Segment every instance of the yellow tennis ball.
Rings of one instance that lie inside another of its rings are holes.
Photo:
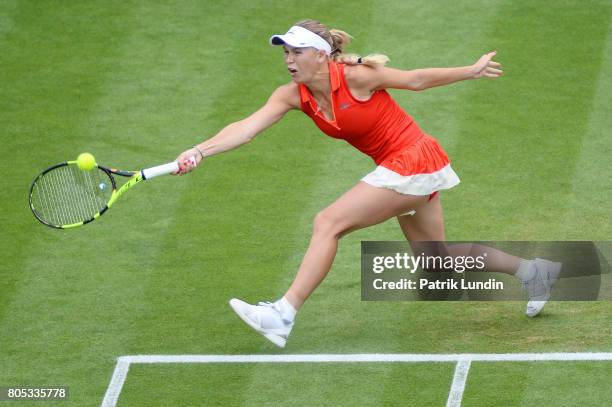
[[[83,153],[78,156],[78,157],[76,161],[78,166],[81,170],[88,171],[92,170],[96,165],[95,159],[93,155],[89,153]]]

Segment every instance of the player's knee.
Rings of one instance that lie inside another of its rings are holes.
[[[320,235],[333,236],[339,238],[343,231],[339,220],[329,214],[329,212],[325,210],[322,210],[315,216],[313,224],[313,234]]]
[[[419,256],[422,258],[421,263],[421,270],[428,272],[437,272],[452,271],[452,269],[445,268],[447,264],[446,261],[449,257],[448,249],[444,241],[411,241],[410,244],[413,252],[415,256]]]

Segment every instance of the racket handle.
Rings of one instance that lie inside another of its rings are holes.
[[[144,180],[147,180],[157,176],[169,174],[175,172],[179,171],[179,167],[178,162],[174,161],[169,163],[141,170],[141,174]]]

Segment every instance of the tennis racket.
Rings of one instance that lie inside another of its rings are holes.
[[[29,203],[34,216],[43,224],[53,228],[65,229],[78,227],[96,220],[110,208],[126,191],[142,181],[178,171],[179,167],[177,161],[137,171],[127,171],[108,168],[96,164],[92,170],[86,171],[79,168],[76,161],[68,161],[50,167],[40,173],[32,182],[29,193]],[[118,188],[114,175],[129,178],[126,183]]]

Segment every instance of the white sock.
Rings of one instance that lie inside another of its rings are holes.
[[[284,320],[291,322],[295,321],[294,320],[297,312],[295,309],[288,300],[284,297],[283,297],[276,302],[280,310],[281,316]]]
[[[534,278],[536,274],[536,270],[534,261],[530,260],[521,259],[519,267],[514,275],[522,281],[526,282]]]

